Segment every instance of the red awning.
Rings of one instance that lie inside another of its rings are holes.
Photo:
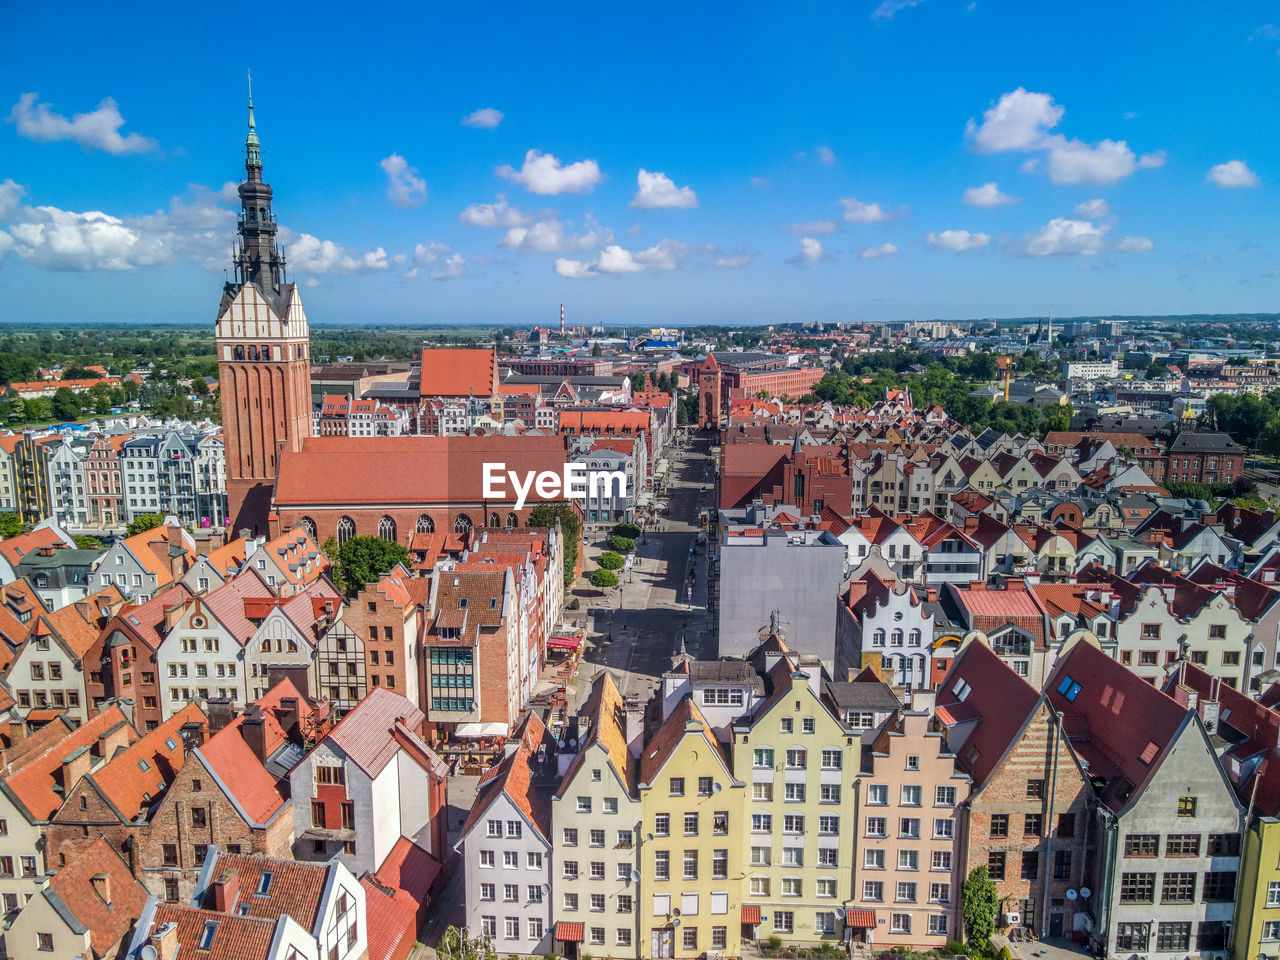
[[[761,911],[759,905],[745,905],[741,907],[741,922],[744,924],[755,925],[760,923]]]
[[[584,922],[562,922],[556,922],[555,939],[566,943],[581,943],[584,939]]]
[[[581,642],[578,638],[561,636],[553,636],[547,642],[548,649],[555,649],[572,651],[576,651],[579,647]]]
[[[873,928],[877,925],[874,910],[856,909],[854,910],[849,910],[846,923],[849,928]]]

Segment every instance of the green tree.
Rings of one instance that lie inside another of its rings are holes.
[[[101,375],[78,365],[66,367],[62,371],[62,379],[67,380],[77,380],[98,379]]]
[[[142,533],[160,526],[164,523],[164,515],[157,513],[144,513],[136,516],[128,522],[126,529],[126,536],[132,536]]]
[[[616,574],[609,570],[601,568],[596,570],[591,573],[588,579],[591,584],[599,588],[615,587],[618,583],[618,578]]]
[[[451,925],[446,930],[440,940],[436,950],[439,960],[497,960],[497,953],[488,935],[478,936],[472,935],[465,927],[461,929]]]
[[[973,869],[962,888],[962,914],[964,926],[971,946],[985,954],[989,950],[988,943],[994,931],[999,899],[996,885],[989,875],[986,865]]]
[[[27,530],[18,513],[4,513],[0,515],[0,536],[4,539],[8,539],[18,535]]]
[[[631,375],[632,391],[637,393],[642,392],[646,389],[647,379],[647,374],[642,371]]]
[[[25,401],[25,418],[26,422],[42,422],[54,420],[52,400],[47,397],[36,397]]]
[[[621,553],[633,553],[636,548],[636,543],[634,538],[618,535],[616,535],[610,538],[610,546],[612,550]]]
[[[94,537],[86,535],[75,535],[73,539],[77,548],[86,550],[91,549],[98,549],[102,547],[101,541]]]
[[[53,416],[57,419],[65,421],[73,421],[78,419],[81,413],[80,402],[69,387],[60,387],[55,392],[52,404]]]
[[[623,522],[616,525],[611,532],[613,536],[635,539],[640,535],[641,531],[640,527],[632,523]]]
[[[1152,362],[1146,370],[1146,379],[1155,379],[1162,378],[1168,374],[1168,370],[1166,366],[1157,362]]]
[[[564,581],[566,586],[572,585],[575,577],[574,573],[581,544],[581,520],[578,511],[567,501],[540,503],[530,512],[528,526],[537,527],[554,527],[558,520],[562,532],[564,544]]]
[[[611,571],[619,569],[625,565],[625,559],[621,554],[611,551],[605,551],[599,557],[597,561],[598,565],[603,569]]]
[[[336,586],[350,597],[368,584],[373,583],[400,563],[408,564],[409,554],[405,545],[368,535],[352,537],[339,548],[333,580]]]
[[[591,355],[594,357],[600,357],[602,354],[602,350],[600,345],[598,342],[593,344]]]

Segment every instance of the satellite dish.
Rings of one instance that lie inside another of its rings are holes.
[[[1077,891],[1073,889],[1066,890],[1066,897],[1068,900],[1075,901],[1078,897]]]
[[[633,869],[630,873],[630,878],[633,882],[637,882],[642,878],[639,872]]]
[[[722,790],[722,784],[716,781],[713,785],[713,792],[719,794]]]
[[[1083,898],[1087,899],[1091,896],[1091,892],[1090,888],[1086,887],[1081,887],[1079,893],[1079,895]]]
[[[139,952],[140,960],[157,960],[158,954],[156,947],[149,943],[143,946]]]
[[[842,907],[837,907],[834,912],[837,919],[843,920],[846,915],[846,910]]]
[[[544,894],[549,893],[551,889],[550,884],[546,883],[541,884],[541,889]]]
[[[681,924],[681,919],[677,918],[672,921],[672,928],[678,928]]]
[[[653,841],[654,839],[654,834],[651,832],[646,834],[646,840],[649,841]]]

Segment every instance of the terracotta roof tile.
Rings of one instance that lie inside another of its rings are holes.
[[[188,907],[159,903],[153,918],[152,932],[169,921],[177,925],[176,937],[183,957],[198,957],[202,960],[269,960],[276,923],[265,919],[224,914]],[[209,922],[216,923],[214,935],[207,950],[196,951]]]
[[[376,687],[324,737],[337,746],[370,777],[376,777],[400,748],[395,738],[394,731],[398,721],[411,730],[418,729],[425,719],[424,714],[407,699],[383,687]]]
[[[151,650],[157,649],[165,635],[165,615],[167,610],[190,599],[192,595],[184,584],[178,583],[164,592],[141,604],[125,605],[101,630],[104,635],[117,628],[122,630]]]
[[[359,881],[365,893],[368,958],[394,958],[407,938],[411,942],[416,939],[417,913],[419,905],[406,891],[385,889],[367,876]]]
[[[0,541],[0,553],[13,567],[26,555],[44,546],[51,546],[62,548],[68,545],[52,527],[39,527],[28,532]]]
[[[101,792],[127,820],[133,820],[163,794],[181,767],[185,756],[185,745],[181,732],[186,723],[207,724],[207,718],[197,703],[189,703],[170,718],[122,752],[118,753],[89,777]]]
[[[496,395],[498,384],[498,369],[496,349],[435,348],[422,350],[421,357],[420,396],[467,397],[487,398]]]
[[[235,914],[274,922],[282,915],[288,915],[309,932],[315,927],[330,867],[327,863],[295,861],[251,855],[220,852],[213,873],[214,878],[224,875],[236,874],[238,891]],[[271,874],[265,894],[257,895],[263,873]],[[201,906],[207,911],[213,911],[211,891]]]
[[[132,875],[127,865],[100,834],[49,879],[48,888],[89,932],[90,942],[97,956],[106,956],[109,949],[121,940],[141,915],[148,901],[148,892]],[[99,894],[93,880],[104,875],[109,879],[109,903]]]
[[[592,684],[591,692],[581,712],[592,721],[586,738],[579,745],[577,755],[563,777],[556,796],[563,796],[577,772],[586,761],[588,748],[598,743],[603,747],[628,793],[634,796],[636,784],[636,763],[627,746],[625,705],[621,695],[608,671],[601,671]]]
[[[504,795],[523,812],[545,841],[550,842],[551,830],[551,783],[535,776],[534,766],[540,748],[546,747],[550,763],[554,765],[554,742],[542,721],[532,713],[527,713],[513,735],[519,741],[516,749],[482,777],[475,802],[460,835],[464,838],[483,819],[486,812],[499,795]]]
[[[701,735],[725,769],[730,769],[722,746],[712,733],[710,724],[688,694],[676,706],[658,730],[645,745],[640,760],[640,783],[652,785],[653,779],[685,738],[687,725],[695,721],[703,726]]]

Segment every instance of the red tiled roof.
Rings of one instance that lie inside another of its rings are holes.
[[[761,909],[759,905],[743,905],[741,908],[741,924],[754,925],[760,923]]]
[[[553,742],[543,722],[534,713],[526,713],[515,733],[518,743],[515,750],[495,767],[491,768],[481,779],[477,796],[460,836],[465,837],[483,818],[490,805],[501,795],[505,795],[515,806],[523,812],[545,841],[550,839],[551,815],[549,791],[533,780],[531,766],[540,747]]]
[[[326,738],[337,746],[370,777],[376,777],[400,748],[394,736],[394,730],[399,720],[411,730],[419,728],[425,719],[424,714],[407,699],[383,687],[376,687],[328,733]]]
[[[397,960],[408,953],[416,941],[417,918],[419,906],[409,894],[402,890],[386,890],[368,877],[359,880],[365,892],[365,905],[368,957],[384,960]]]
[[[19,800],[35,820],[46,821],[58,810],[73,784],[61,789],[62,759],[84,746],[92,747],[100,737],[121,724],[127,725],[130,743],[138,738],[118,706],[113,706],[87,721],[74,731],[51,746],[38,756],[31,757],[25,761],[21,769],[7,778],[5,785]]]
[[[296,861],[222,852],[218,857],[213,876],[236,873],[239,896],[236,914],[273,922],[283,914],[287,914],[309,931],[314,928],[324,892],[330,867],[328,863]],[[255,895],[264,872],[272,874],[266,895]],[[203,905],[207,911],[213,907],[211,892]],[[214,918],[224,914],[209,914]],[[247,907],[245,914],[238,912]]]
[[[50,878],[48,888],[89,932],[90,942],[96,955],[103,956],[126,934],[142,913],[148,900],[148,892],[132,875],[128,867],[103,836],[99,835]],[[94,878],[105,875],[109,880],[109,902],[103,900],[93,885]]]
[[[649,414],[641,412],[577,409],[560,410],[559,427],[561,432],[569,431],[577,434],[602,433],[622,434],[636,436],[649,429],[650,421]]]
[[[564,439],[557,436],[492,436],[476,437],[409,436],[405,437],[307,437],[300,452],[285,451],[281,458],[274,502],[280,507],[374,503],[422,506],[483,501],[484,463],[503,462],[522,470],[562,474],[567,458]],[[505,502],[516,500],[509,481],[502,486],[509,495]],[[535,492],[530,492],[529,503],[541,502]],[[377,485],[366,482],[370,475],[381,478]]]
[[[103,628],[102,635],[106,635],[112,630],[118,628],[131,635],[152,651],[157,649],[165,636],[165,615],[168,610],[192,597],[185,584],[179,582],[164,592],[141,604],[123,606]]]
[[[100,791],[126,819],[133,820],[164,792],[182,766],[185,750],[181,729],[187,723],[207,724],[207,718],[198,704],[189,703],[170,718],[125,750],[117,754],[90,777]]]
[[[848,912],[846,923],[850,928],[875,928],[877,924],[875,911],[866,909],[853,909]]]
[[[438,348],[423,350],[421,356],[420,396],[469,397],[487,398],[496,394],[498,383],[496,351],[492,349]]]
[[[169,538],[171,530],[177,530],[188,562],[194,561],[195,553],[188,546],[189,535],[179,527],[160,526],[125,539],[123,542],[133,556],[150,572],[156,576],[157,587],[171,583],[174,579],[171,566],[168,560]]]
[[[728,769],[722,746],[714,735],[710,724],[690,696],[685,696],[676,706],[658,730],[645,745],[640,760],[640,783],[653,784],[653,779],[685,738],[687,726],[692,720],[702,724],[701,735],[723,768]]]
[[[0,541],[0,552],[11,565],[15,567],[22,557],[44,546],[53,546],[59,548],[65,548],[67,544],[52,527],[39,527],[28,532]]]
[[[372,875],[383,886],[407,892],[419,903],[425,902],[430,890],[443,867],[438,859],[410,840],[402,836],[396,843],[381,865]]]
[[[157,904],[151,928],[153,932],[165,923],[174,922],[177,927],[176,937],[183,957],[199,957],[203,960],[266,960],[270,956],[276,923],[262,918],[227,914],[161,902]],[[215,922],[217,926],[208,950],[196,951],[208,922]]]

